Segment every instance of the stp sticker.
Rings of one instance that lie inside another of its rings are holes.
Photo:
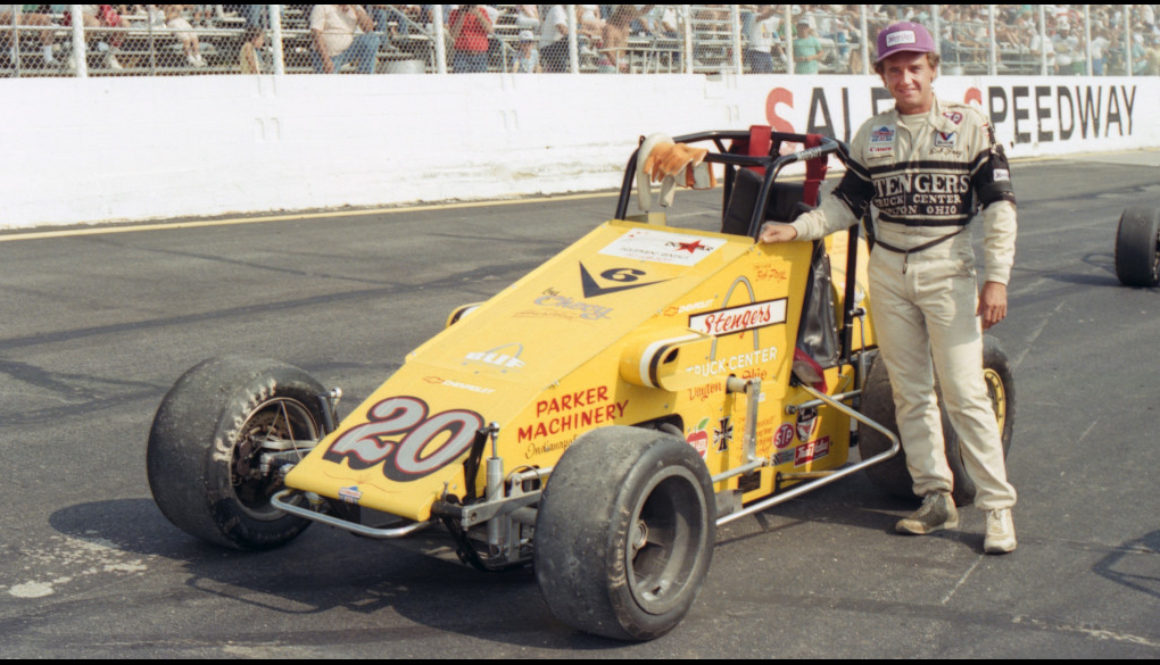
[[[794,427],[787,423],[780,426],[774,436],[773,442],[776,449],[783,450],[793,443],[794,435]]]

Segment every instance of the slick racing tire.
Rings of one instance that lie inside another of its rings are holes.
[[[715,536],[715,507],[710,476],[700,456],[682,439],[666,433],[630,427],[614,426],[592,431],[578,438],[562,457],[550,477],[540,503],[536,524],[534,564],[537,581],[548,607],[557,618],[575,628],[609,638],[628,641],[650,640],[666,633],[680,622],[695,600],[710,564]]]
[[[1160,209],[1145,207],[1131,207],[1124,210],[1118,225],[1115,249],[1115,264],[1117,276],[1121,283],[1128,286],[1154,287],[1160,284]]]
[[[1015,415],[1015,388],[1008,358],[995,338],[984,334],[984,376],[1001,435],[1003,453],[1005,458],[1011,446]],[[897,434],[898,432],[891,386],[884,362],[879,355],[873,364],[868,376],[862,400],[862,413]],[[954,486],[952,496],[957,506],[968,505],[974,500],[977,488],[966,472],[958,437],[950,421],[940,390],[938,390],[947,461],[952,473]],[[893,496],[910,500],[918,500],[913,491],[913,481],[906,465],[905,454],[901,452],[887,460],[866,468],[865,472],[875,486]],[[890,441],[878,431],[864,425],[859,425],[859,449],[863,460],[890,449]]]
[[[206,360],[185,373],[163,399],[151,427],[147,451],[147,472],[152,495],[163,514],[175,525],[194,536],[219,545],[244,550],[264,550],[285,544],[305,529],[311,521],[286,514],[269,504],[269,497],[283,487],[278,472],[263,472],[258,465],[264,441],[275,441],[304,453],[324,435],[324,418],[319,397],[325,389],[303,370],[277,361],[226,357]]]

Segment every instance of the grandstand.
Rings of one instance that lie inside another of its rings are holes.
[[[926,24],[939,43],[944,73],[974,75],[1160,75],[1160,31],[1154,5],[656,5],[630,23],[623,42],[609,37],[610,21],[617,5],[562,5],[564,11],[552,12],[554,5],[483,5],[492,20],[486,71],[511,72],[521,33],[532,32],[542,50],[545,21],[563,16],[561,45],[568,61],[560,70],[573,73],[684,74],[795,74],[800,67],[793,56],[799,41],[795,26],[802,20],[809,22],[824,54],[817,72],[821,74],[871,74],[876,32],[891,21],[906,19]],[[259,6],[261,39],[253,41],[258,73],[313,74],[314,37],[309,23],[313,5],[9,5],[0,7],[0,77],[89,76],[173,76],[253,73],[241,62],[245,44],[252,38],[243,8]],[[454,74],[448,5],[365,5],[375,15],[375,32],[381,35],[373,72]],[[772,70],[755,69],[750,54],[757,49],[773,58]],[[175,23],[165,8],[180,7],[183,23]],[[197,39],[198,58],[190,57],[190,40]],[[101,7],[99,14],[86,13],[90,7]],[[73,23],[74,11],[86,20]],[[339,73],[354,72],[353,64]]]

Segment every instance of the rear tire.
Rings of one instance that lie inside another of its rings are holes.
[[[665,634],[680,622],[694,602],[710,564],[715,536],[715,511],[710,474],[698,454],[684,440],[664,433],[636,428],[613,426],[589,432],[576,440],[557,464],[542,496],[536,522],[535,570],[540,589],[551,612],[560,620],[583,631],[619,640],[650,640]]]
[[[1117,231],[1115,250],[1115,263],[1117,276],[1123,285],[1130,286],[1154,287],[1160,284],[1160,210],[1147,207],[1132,207],[1125,210],[1120,219]]]
[[[190,534],[216,544],[237,549],[256,550],[275,548],[295,538],[311,521],[289,515],[270,506],[268,497],[284,487],[277,473],[261,474],[258,464],[263,439],[296,440],[305,448],[322,437],[325,420],[318,397],[325,389],[302,369],[276,361],[226,357],[206,360],[183,374],[162,401],[151,428],[147,451],[147,472],[152,495],[164,515],[175,525]]]
[[[1015,389],[1009,360],[996,339],[984,334],[984,376],[1000,428],[1003,452],[1005,459],[1011,446],[1015,413]],[[898,435],[892,390],[884,362],[879,355],[871,367],[862,400],[862,413]],[[973,503],[977,489],[965,470],[958,436],[951,423],[937,385],[947,461],[952,473],[954,486],[952,496],[957,507]],[[905,454],[901,451],[895,457],[866,468],[865,472],[874,485],[892,496],[910,500],[919,500],[913,491],[913,481],[906,465]],[[870,427],[859,425],[859,447],[862,458],[866,459],[889,449],[890,441],[883,435]]]

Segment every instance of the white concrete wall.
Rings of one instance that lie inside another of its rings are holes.
[[[892,104],[875,76],[751,76],[483,75],[286,76],[206,76],[165,78],[11,79],[0,81],[0,147],[0,228],[460,199],[474,199],[616,188],[637,136],[659,131],[669,134],[767,124],[789,132],[823,131],[845,140],[871,112]],[[1156,78],[1082,77],[945,77],[935,81],[936,94],[947,99],[975,101],[992,114],[998,137],[1012,157],[1160,146],[1160,124],[1146,120],[1145,109],[1157,108],[1160,86]]]

